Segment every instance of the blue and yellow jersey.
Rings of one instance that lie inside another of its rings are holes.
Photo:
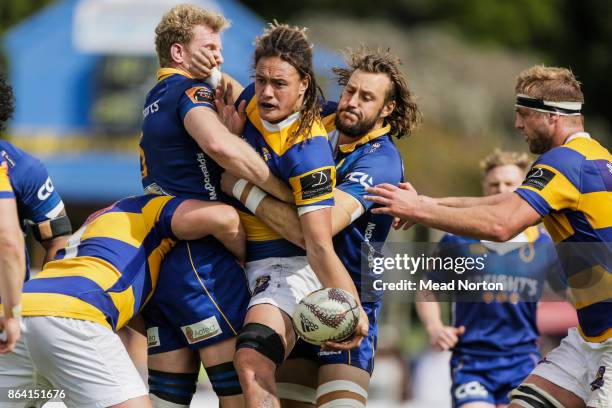
[[[8,176],[13,193],[16,200],[19,220],[23,231],[27,231],[28,225],[42,223],[55,219],[63,213],[64,203],[56,190],[44,165],[41,161],[6,141],[0,140],[0,162],[4,162],[8,170]],[[29,276],[29,258],[26,250],[26,280]],[[8,193],[2,193],[6,188],[0,180],[0,197]]]
[[[369,302],[381,300],[382,291],[375,291],[371,285],[361,285],[364,273],[373,280],[375,276],[371,270],[361,273],[361,260],[371,258],[376,249],[368,243],[385,243],[394,217],[382,214],[372,214],[371,210],[375,204],[362,198],[368,194],[364,188],[384,183],[397,184],[403,180],[403,163],[399,152],[389,134],[390,126],[374,130],[349,144],[337,145],[338,133],[334,125],[337,103],[329,102],[324,106],[322,114],[324,123],[337,153],[335,158],[337,179],[337,188],[349,194],[362,204],[365,212],[334,237],[334,248],[340,259],[347,269],[360,293],[362,301]]]
[[[554,148],[540,156],[528,174],[523,184],[516,192],[542,216],[547,229],[556,243],[560,243],[557,248],[572,290],[577,311],[581,334],[586,341],[601,342],[612,337],[612,157],[610,152],[585,133],[572,138],[562,146]]]
[[[236,102],[237,105],[244,99],[247,103],[246,111],[247,119],[243,137],[264,159],[274,175],[289,185],[294,195],[294,202],[300,214],[315,207],[333,206],[333,192],[336,174],[331,150],[326,132],[321,122],[317,120],[305,134],[295,136],[296,131],[299,126],[299,113],[294,114],[278,124],[273,124],[263,121],[259,116],[254,88],[254,84],[250,84],[242,93]],[[240,209],[239,213],[247,234],[248,261],[252,261],[270,257],[285,257],[305,255],[305,251],[285,240],[253,215],[244,206],[235,205]]]
[[[25,283],[23,293],[23,316],[58,316],[93,321],[115,330],[121,329],[146,303],[155,289],[162,261],[177,241],[171,230],[171,220],[176,209],[183,199],[166,196],[148,195],[126,198],[90,216],[79,230],[71,236],[65,249],[59,250],[56,260],[49,262],[35,278]]]
[[[454,271],[432,271],[427,275],[432,281],[443,282],[458,278],[476,282],[500,282],[504,288],[504,292],[473,292],[469,296],[481,296],[480,301],[471,298],[453,303],[453,325],[457,327],[465,326],[466,330],[453,350],[465,354],[485,356],[505,356],[520,353],[538,353],[538,348],[536,342],[539,336],[536,321],[537,304],[547,281],[552,289],[559,291],[565,288],[562,269],[550,236],[538,227],[530,227],[511,241],[503,243],[494,243],[448,234],[444,235],[437,247],[436,256],[440,258],[462,258],[466,259],[480,257],[485,258],[483,270],[475,269],[458,276]]]
[[[214,90],[208,84],[192,78],[184,72],[176,69],[163,68],[158,71],[158,82],[147,96],[143,113],[144,118],[140,143],[140,150],[142,185],[147,193],[171,195],[208,201],[220,200],[220,176],[223,169],[207,155],[185,129],[183,122],[185,117],[190,110],[197,107],[204,107],[215,110],[214,99]]]

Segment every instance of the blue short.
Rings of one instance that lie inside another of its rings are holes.
[[[451,360],[451,368],[452,386],[451,391],[454,408],[471,402],[482,401],[495,405],[509,403],[508,393],[521,384],[535,367],[539,359],[539,352],[496,357],[468,355],[463,353],[453,353]]]
[[[302,340],[298,340],[288,359],[303,358],[316,362],[320,366],[332,364],[345,364],[359,368],[364,370],[371,374],[374,367],[374,359],[376,348],[378,332],[378,323],[377,319],[380,309],[381,301],[373,303],[362,303],[363,307],[369,319],[369,333],[367,338],[364,338],[361,344],[358,348],[346,351],[322,351],[319,346],[310,344]]]
[[[236,336],[243,324],[250,296],[245,273],[235,259],[218,241],[210,237],[196,241],[180,242],[172,249],[163,262],[154,294],[142,312],[147,331],[148,345],[148,353],[151,355],[183,348],[198,349],[212,345]]]

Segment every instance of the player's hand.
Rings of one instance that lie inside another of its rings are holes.
[[[384,183],[373,187],[367,187],[366,190],[370,195],[364,196],[364,199],[381,205],[381,207],[372,209],[372,213],[379,214],[386,214],[403,219],[409,219],[415,206],[418,202],[418,195],[414,189],[403,189],[388,183]]]
[[[203,79],[207,79],[211,74],[212,69],[218,66],[217,60],[214,53],[207,48],[201,46],[192,56],[191,62],[187,67],[189,72],[194,78]]]
[[[221,188],[223,192],[229,196],[233,196],[233,189],[236,183],[239,179],[236,176],[226,171],[222,173],[221,180]]]
[[[362,306],[359,306],[360,312],[359,321],[354,332],[352,336],[345,340],[340,342],[336,342],[330,341],[324,343],[321,347],[322,350],[349,350],[354,348],[359,347],[364,338],[368,336],[369,328],[369,320]]]
[[[428,332],[431,346],[438,351],[446,351],[454,348],[458,341],[460,336],[465,333],[465,327],[463,326],[459,327],[459,328],[451,326],[438,326],[427,330]]]
[[[7,318],[0,316],[0,354],[6,354],[10,352],[14,349],[16,343],[19,339],[21,334],[21,330],[20,323],[19,319],[13,318]]]
[[[224,90],[222,86],[217,87],[215,94],[215,104],[220,121],[227,127],[230,132],[238,135],[242,135],[246,122],[246,100],[241,101],[237,109],[232,98],[233,90],[231,82],[229,82]]]

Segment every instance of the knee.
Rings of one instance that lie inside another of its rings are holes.
[[[236,368],[240,371],[241,367],[257,364],[271,365],[273,369],[284,361],[285,353],[285,349],[284,342],[280,335],[270,328],[264,325],[256,323],[248,323],[243,327],[238,336],[236,342],[236,349],[235,360]]]

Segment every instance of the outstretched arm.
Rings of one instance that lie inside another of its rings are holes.
[[[484,239],[502,242],[509,240],[527,227],[539,223],[541,217],[529,204],[516,194],[510,193],[506,200],[497,204],[463,208],[448,207],[425,201],[420,200],[414,191],[405,190],[389,184],[384,184],[366,189],[370,195],[364,199],[380,204],[382,207],[374,209],[373,213],[389,214],[402,219],[407,219],[413,222],[459,235],[468,236],[478,239]]]

